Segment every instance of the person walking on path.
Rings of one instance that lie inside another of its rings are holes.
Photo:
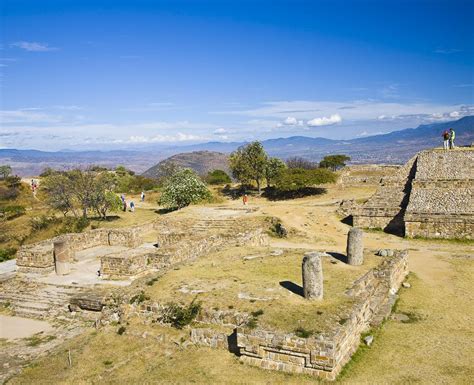
[[[455,132],[452,127],[451,129],[450,127],[449,134],[449,147],[450,149],[454,149],[455,147],[454,143],[455,137]]]
[[[243,205],[247,205],[248,201],[248,195],[246,194],[244,194],[242,199],[243,201]]]
[[[127,204],[126,200],[123,200],[123,211],[126,212],[127,210]]]
[[[131,201],[130,204],[130,211],[133,212],[134,212],[135,208],[135,205],[133,201]]]
[[[443,137],[443,147],[446,152],[449,148],[449,143],[450,135],[448,131],[446,130],[445,130],[442,135]]]
[[[142,190],[141,195],[141,202],[144,202],[145,198],[145,194]]]

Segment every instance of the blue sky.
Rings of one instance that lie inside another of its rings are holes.
[[[1,106],[0,147],[33,148],[46,150],[98,148],[132,148],[140,145],[216,141],[237,141],[301,135],[339,139],[370,135],[474,114],[474,60],[474,1],[230,1],[169,1],[121,0],[43,1],[1,0],[0,92]]]

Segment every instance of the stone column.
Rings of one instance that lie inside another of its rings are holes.
[[[323,286],[322,257],[321,253],[315,252],[310,252],[305,254],[303,258],[302,267],[303,289],[304,297],[309,300],[319,300],[323,299]]]
[[[57,275],[65,275],[69,273],[70,269],[69,264],[71,260],[71,251],[68,242],[64,240],[59,240],[54,242],[54,251],[55,269]]]
[[[358,228],[351,228],[348,234],[347,243],[347,256],[349,265],[362,265],[364,260],[363,251],[363,231]]]

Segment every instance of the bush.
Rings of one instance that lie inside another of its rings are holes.
[[[122,335],[125,333],[126,329],[126,327],[124,326],[120,326],[117,331],[117,334]]]
[[[294,169],[284,169],[280,176],[276,182],[276,188],[280,191],[294,191],[326,183],[332,183],[336,181],[336,175],[328,169],[303,169],[298,168]]]
[[[14,258],[17,251],[15,248],[3,248],[5,249],[0,249],[0,262],[3,262]]]
[[[30,224],[33,230],[37,231],[42,230],[47,228],[52,224],[56,222],[56,218],[54,217],[49,217],[45,215],[42,215],[38,217],[34,217],[30,219]]]
[[[167,312],[161,317],[160,321],[166,323],[170,323],[174,327],[181,330],[184,326],[188,325],[196,318],[199,313],[201,309],[201,304],[194,299],[188,306],[183,306],[179,304],[169,302]]]
[[[212,185],[216,185],[227,184],[231,183],[231,178],[225,171],[217,169],[211,172],[210,171],[205,179],[208,184]]]
[[[200,179],[198,175],[191,169],[184,169],[178,171],[166,180],[159,202],[159,204],[169,209],[179,209],[187,206],[191,204],[197,203],[206,199],[210,199],[211,194],[204,183]]]
[[[9,220],[16,218],[25,214],[26,210],[24,206],[18,205],[13,205],[11,206],[7,206],[0,208],[0,218],[3,218]]]
[[[62,220],[62,226],[56,231],[56,235],[64,234],[69,233],[80,233],[84,231],[89,225],[90,223],[88,219],[83,217],[78,218],[72,217],[67,217]]]
[[[145,294],[144,291],[141,291],[141,292],[135,295],[130,299],[129,303],[132,304],[139,304],[145,301],[150,299],[150,297]]]
[[[295,331],[296,336],[300,337],[301,338],[309,338],[313,333],[312,331],[304,329],[303,327],[298,327]]]

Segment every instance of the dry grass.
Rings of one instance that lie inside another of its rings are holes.
[[[472,308],[474,301],[474,263],[471,244],[403,239],[383,233],[366,233],[364,240],[366,248],[410,248],[409,268],[416,273],[410,276],[411,289],[401,289],[396,312],[411,314],[416,322],[406,323],[390,320],[376,333],[373,345],[360,351],[349,365],[344,377],[335,382],[349,384],[473,384],[474,338]],[[56,353],[40,359],[10,382],[14,384],[154,383],[245,384],[302,384],[319,383],[315,378],[267,371],[241,364],[235,356],[225,351],[200,348],[190,345],[185,348],[182,342],[189,338],[186,330],[180,331],[155,325],[149,326],[130,323],[124,336],[116,335],[116,328],[82,336],[68,342]],[[252,311],[263,309],[265,313],[259,317],[259,323],[274,322],[273,326],[278,326],[280,320],[272,321],[276,315],[285,314],[287,309],[296,309],[301,317],[314,312],[299,305],[300,297],[290,295],[278,284],[282,279],[300,284],[301,243],[295,237],[284,240],[272,240],[275,247],[296,247],[295,251],[280,257],[270,257],[265,249],[236,249],[200,259],[193,264],[168,273],[150,288],[153,296],[190,302],[195,295],[175,292],[186,284],[191,289],[207,286],[210,290],[201,294],[202,300],[217,307],[233,306]],[[312,248],[331,251],[343,251],[348,227],[340,222],[334,214],[336,207],[335,202],[341,199],[365,199],[376,189],[372,186],[342,188],[335,185],[326,195],[285,202],[268,202],[263,199],[252,199],[251,204],[261,206],[261,214],[281,217],[287,225],[305,235],[305,240]],[[335,281],[342,264],[330,265],[325,260],[326,298],[346,287],[347,283]],[[280,296],[271,307],[271,301],[240,301],[235,297],[239,291],[261,297]],[[266,255],[261,263],[259,258],[243,262],[242,256],[260,254]],[[67,366],[67,349],[72,351],[73,368]],[[281,321],[284,327],[298,318],[294,318]],[[153,336],[145,339],[140,337],[145,330]],[[164,337],[164,341],[157,339],[158,334]],[[230,207],[240,202],[229,202]]]
[[[293,331],[299,326],[312,331],[323,331],[352,301],[343,293],[351,286],[353,282],[381,260],[375,256],[367,255],[364,266],[349,266],[342,262],[330,263],[337,260],[327,257],[323,258],[324,286],[324,300],[320,302],[309,302],[299,295],[285,288],[283,282],[290,282],[298,289],[301,285],[301,262],[305,250],[297,249],[286,250],[282,256],[271,256],[269,248],[258,248],[241,247],[230,249],[203,257],[194,263],[169,272],[151,287],[147,288],[146,293],[152,300],[162,303],[177,301],[188,303],[195,297],[202,302],[203,307],[218,310],[232,309],[247,312],[264,311],[258,319],[261,327],[285,331]],[[258,257],[247,261],[243,257]]]

